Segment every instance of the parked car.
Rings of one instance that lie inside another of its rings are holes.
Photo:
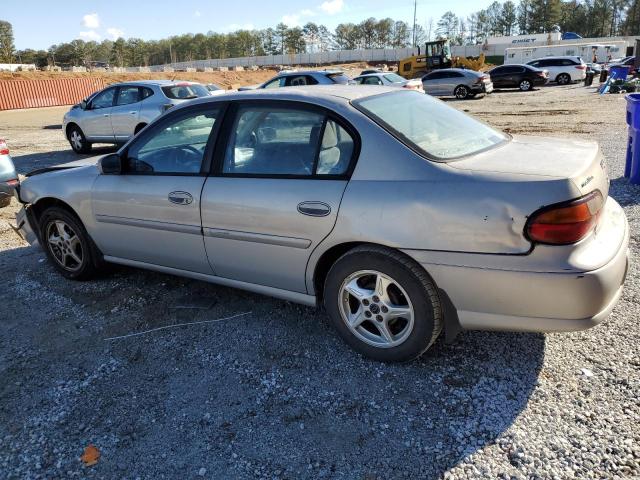
[[[389,72],[384,73],[372,73],[359,76],[353,79],[356,84],[363,85],[381,85],[401,88],[405,88],[411,90],[415,90],[424,93],[422,82],[418,79],[408,80],[395,73]]]
[[[608,195],[609,183],[602,154],[596,142],[574,139],[508,136],[429,96],[393,87],[319,87],[237,93],[199,99],[168,111],[115,153],[28,176],[19,189],[23,206],[17,216],[18,229],[29,242],[40,241],[50,261],[64,278],[79,280],[90,278],[104,262],[140,267],[252,291],[310,305],[323,304],[339,334],[358,352],[380,361],[405,361],[421,355],[444,329],[481,329],[543,332],[581,330],[603,322],[620,297],[628,265],[629,228],[623,209]]]
[[[549,75],[546,71],[527,65],[510,64],[496,67],[492,69],[488,72],[493,83],[494,88],[518,88],[522,91],[532,90],[536,86],[541,86],[546,84],[549,80]]]
[[[217,95],[221,95],[225,93],[225,89],[215,84],[211,83],[210,83],[205,85],[205,86],[209,92],[209,94],[213,96]]]
[[[63,131],[73,150],[77,153],[89,153],[93,143],[104,143],[119,144],[123,143],[168,109],[183,102],[196,98],[209,96],[208,89],[198,83],[177,81],[155,80],[114,84],[92,95],[70,109],[65,115],[63,121]]]
[[[493,91],[493,84],[490,75],[471,70],[455,68],[447,68],[433,71],[422,77],[422,81],[423,87],[426,93],[434,96],[454,96],[459,99],[472,98],[481,93],[488,94]]]
[[[7,207],[10,203],[11,199],[14,195],[14,190],[19,184],[18,177],[11,157],[10,152],[5,140],[0,139],[0,208]]]
[[[613,60],[607,64],[608,67],[615,66],[634,66],[635,62],[635,56],[629,56],[618,59]]]
[[[260,85],[241,87],[237,90],[242,91],[261,89],[266,89],[295,86],[322,85],[332,85],[336,84],[343,85],[348,84],[353,82],[351,78],[346,75],[342,70],[321,70],[317,71],[313,70],[311,71],[284,71],[280,73],[275,77]]]
[[[585,80],[587,66],[580,56],[555,56],[553,57],[547,57],[528,62],[528,65],[544,70],[548,70],[550,80],[556,82],[561,85],[566,85],[572,82]]]

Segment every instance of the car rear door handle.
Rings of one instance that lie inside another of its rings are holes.
[[[131,111],[130,114],[135,115],[139,112],[136,111]]]
[[[186,192],[178,191],[173,192],[169,193],[168,198],[170,202],[179,205],[190,205],[193,201],[193,197],[190,193]]]
[[[298,204],[297,208],[298,212],[304,215],[318,217],[323,217],[329,215],[331,212],[331,207],[327,204],[323,202],[315,201],[305,201]]]

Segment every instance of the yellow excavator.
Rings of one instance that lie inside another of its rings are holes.
[[[420,78],[432,70],[443,68],[450,68],[452,65],[452,61],[450,45],[448,40],[436,40],[438,41],[426,42],[425,47],[424,54],[421,53],[420,47],[418,47],[418,54],[404,59],[400,60],[399,64],[398,73],[406,79]]]

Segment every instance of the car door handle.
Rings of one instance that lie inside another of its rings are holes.
[[[169,193],[168,198],[170,202],[179,205],[190,205],[193,201],[193,197],[190,193],[186,192],[178,191],[173,192]]]
[[[130,111],[130,114],[135,115],[139,112],[136,111]]]
[[[111,115],[109,114],[103,114],[104,117],[108,117]]]
[[[323,217],[329,215],[331,212],[331,207],[327,204],[323,202],[315,201],[305,201],[298,204],[297,208],[298,212],[304,215],[318,217]]]

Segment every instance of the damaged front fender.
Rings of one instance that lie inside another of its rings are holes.
[[[31,245],[37,245],[39,242],[39,238],[33,210],[30,205],[24,205],[16,215],[17,227],[12,227],[20,237]]]

